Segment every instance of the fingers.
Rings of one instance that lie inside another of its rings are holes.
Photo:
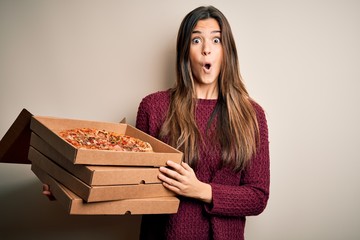
[[[175,171],[172,170],[165,167],[160,167],[160,172],[161,172],[158,177],[159,177],[159,179],[165,183],[166,183],[170,186],[174,186],[177,187],[178,185],[178,183],[181,177],[181,175]]]
[[[179,164],[169,160],[168,162],[167,160],[167,166],[171,167],[171,168],[177,172],[182,175],[185,175],[186,174],[186,170],[183,166],[183,163]]]
[[[167,167],[160,167],[160,173],[157,177],[162,181],[164,186],[169,189],[179,194],[180,193],[185,189],[189,187],[188,186],[191,180],[194,173],[192,169],[188,164],[184,163],[179,164],[172,161],[167,161]]]
[[[163,186],[177,194],[181,194],[181,190],[177,187],[170,184],[166,182],[163,182]]]
[[[46,184],[42,184],[44,185],[42,186],[43,192],[42,193],[47,196],[50,196],[51,194],[50,190],[50,186]]]
[[[193,172],[192,168],[187,164],[183,162],[180,164],[176,163],[172,161],[167,161],[167,166],[169,167],[160,167],[160,172],[164,174],[168,177],[169,177],[178,181],[182,181],[186,178],[184,177],[189,177]]]
[[[164,186],[172,191],[176,192],[177,193],[181,187],[183,179],[183,174],[186,174],[186,170],[179,164],[176,163],[172,161],[167,161],[167,167],[160,167],[160,173],[157,177],[162,181]]]
[[[189,171],[193,171],[193,170],[187,163],[183,162],[181,162],[181,166],[186,170]]]
[[[210,185],[202,182],[197,178],[195,172],[188,164],[183,162],[179,164],[172,161],[167,161],[167,167],[160,167],[160,172],[158,178],[163,182],[163,186],[181,196],[196,198],[208,203],[212,202],[212,194]]]
[[[49,191],[50,190],[50,186],[47,184],[43,184],[42,188],[43,186],[43,191]]]
[[[43,195],[47,196],[49,200],[54,201],[52,200],[56,200],[51,191],[50,190],[50,186],[47,184],[43,184],[42,188],[43,192],[42,190]]]

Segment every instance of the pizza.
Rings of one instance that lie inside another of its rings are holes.
[[[104,130],[100,130],[92,128],[76,128],[74,129],[70,129],[59,132],[60,136],[75,147],[78,148],[92,149],[105,150],[110,150],[132,152],[153,152],[151,145],[147,142],[141,140],[127,135]]]

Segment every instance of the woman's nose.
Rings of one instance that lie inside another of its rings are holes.
[[[209,44],[205,42],[203,46],[202,53],[205,57],[206,56],[210,54],[211,54],[210,44],[209,46]]]
[[[205,56],[206,56],[210,54],[212,52],[205,50],[203,52],[204,57]]]

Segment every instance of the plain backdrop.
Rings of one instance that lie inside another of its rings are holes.
[[[0,138],[4,135],[22,109],[26,108],[35,115],[117,122],[126,117],[128,123],[134,124],[138,105],[145,95],[171,87],[174,83],[175,53],[176,34],[182,18],[191,10],[201,5],[214,5],[227,16],[235,36],[239,55],[241,72],[251,96],[259,102],[266,111],[269,128],[271,163],[271,193],[267,208],[261,215],[247,218],[246,233],[247,240],[336,240],[340,239],[351,240],[360,239],[360,173],[359,137],[360,133],[360,96],[360,2],[353,0],[276,0],[192,1],[188,0],[176,1],[154,0],[150,1],[80,0],[0,0]],[[31,171],[29,165],[0,163],[0,239],[137,239],[141,216],[69,216],[59,203],[49,201],[41,193],[41,184]]]

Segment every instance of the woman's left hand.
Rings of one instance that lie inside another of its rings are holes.
[[[211,185],[198,180],[193,169],[186,163],[182,162],[181,164],[176,163],[172,161],[167,161],[167,166],[170,168],[164,167],[160,167],[160,173],[158,177],[162,181],[164,186],[168,189],[174,192],[179,195],[190,197],[198,199],[207,203],[211,203],[212,199],[212,192]]]

